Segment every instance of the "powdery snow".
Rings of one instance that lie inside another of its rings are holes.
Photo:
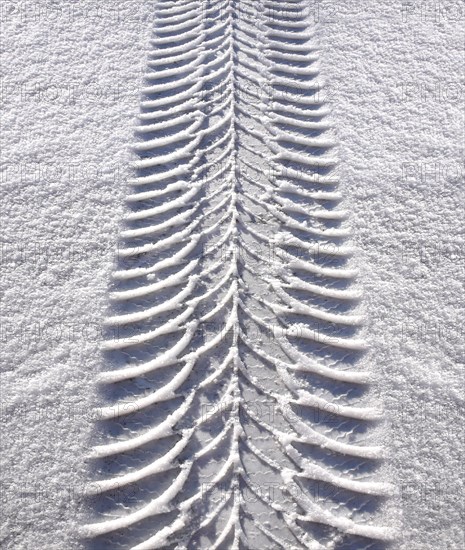
[[[45,0],[3,3],[0,12],[2,39],[2,310],[1,428],[2,548],[83,548],[82,526],[116,546],[115,529],[129,532],[148,517],[152,535],[133,547],[150,550],[193,528],[216,534],[208,548],[240,547],[242,504],[238,478],[251,482],[240,459],[245,453],[258,458],[264,471],[276,472],[295,500],[258,495],[285,527],[278,528],[256,507],[256,539],[277,548],[338,548],[342,536],[334,534],[319,544],[297,526],[318,522],[354,536],[354,548],[362,548],[362,540],[396,536],[392,547],[404,550],[460,550],[465,544],[463,525],[463,303],[464,129],[463,58],[465,12],[460,2],[360,3],[303,2],[315,37],[296,18],[294,2],[279,3],[291,21],[266,29],[266,18],[278,4],[267,0],[259,11],[254,3],[224,1],[223,19],[204,25],[208,2],[159,2],[126,0],[98,9],[90,0],[59,6]],[[387,498],[387,507],[360,522],[298,490],[309,479],[351,492]],[[335,405],[337,415],[356,424],[385,418],[362,444],[355,438],[334,438],[338,425],[324,432],[300,415],[306,407],[330,411]],[[296,450],[295,442],[385,464],[364,480],[337,466],[334,471]],[[320,376],[333,386],[361,384],[373,389],[363,407],[298,386],[303,376]],[[325,341],[333,351],[322,360],[289,344],[289,338],[315,344],[321,336],[297,321],[289,329],[276,325],[272,318],[303,318],[340,328]],[[256,214],[262,221],[247,228],[254,275],[241,280],[238,224]],[[168,440],[174,443],[140,466],[128,468],[117,457]],[[117,439],[94,428],[94,419],[128,420],[126,439]],[[166,403],[164,415],[141,431],[129,419],[157,403]],[[239,164],[246,178],[253,175],[261,193],[245,201],[234,184]],[[230,24],[247,13],[262,26],[256,42]],[[256,388],[261,384],[267,400],[277,403],[271,422],[252,393],[244,398],[241,387]],[[232,372],[218,408],[199,400],[198,391],[206,394]],[[273,366],[275,381],[237,353],[237,340],[260,361]],[[126,497],[128,506],[110,510],[105,522],[95,513],[104,492],[115,502]],[[97,379],[102,386],[123,385],[108,407],[94,389]],[[144,490],[145,480],[166,472],[172,479],[150,496]],[[304,295],[341,304],[341,309],[325,310],[294,299]],[[319,252],[306,238],[348,268],[307,261]],[[168,338],[157,354],[132,354],[133,347],[159,341]],[[237,323],[246,316],[275,343],[258,345],[258,332]],[[215,508],[213,490],[233,473],[236,477]],[[230,440],[229,454],[208,471],[208,456],[222,448]],[[95,477],[95,457],[114,457],[99,480]],[[211,422],[224,422],[218,435],[196,439]],[[164,27],[151,37],[155,13],[164,4]],[[199,523],[191,523],[198,505],[211,498],[211,505]],[[259,469],[250,470],[258,479],[247,487],[250,495],[266,484]],[[171,512],[174,501],[179,515],[165,526],[153,517]],[[259,425],[268,438],[245,437],[249,424]],[[277,95],[264,120],[259,110],[274,89]],[[343,360],[369,345],[354,369]],[[192,258],[200,245],[211,240],[204,262]],[[222,350],[205,372],[199,373],[199,361]],[[194,419],[175,442],[176,425],[186,417]],[[209,480],[192,495],[192,474]],[[182,387],[183,401],[171,409],[169,403]],[[317,201],[329,201],[333,209],[308,208]],[[248,98],[252,108],[239,99],[233,109],[230,94]],[[138,307],[163,291],[165,300]],[[193,292],[206,277],[211,281],[200,294]],[[173,34],[181,35],[190,44],[173,44]],[[192,346],[203,324],[204,343]],[[177,456],[184,457],[177,471],[170,466]],[[257,301],[246,295],[254,281]],[[145,526],[129,540],[148,536]],[[231,351],[220,348],[231,333]],[[350,334],[363,324],[363,339]],[[255,242],[267,242],[269,258]],[[211,328],[223,310],[225,323]],[[336,170],[322,176],[318,171],[338,165]],[[133,385],[147,375],[147,388]],[[123,491],[135,484],[135,499]],[[290,245],[302,251],[291,260]],[[108,297],[117,309],[107,315]],[[291,543],[286,530],[294,533],[299,543]],[[167,366],[174,369],[170,381],[164,375]],[[204,175],[203,159],[214,168]],[[249,423],[238,422],[240,407]],[[210,412],[194,417],[198,406]],[[313,283],[316,274],[327,284]]]

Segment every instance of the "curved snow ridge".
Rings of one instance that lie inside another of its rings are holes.
[[[337,166],[337,145],[319,73],[319,58],[304,0],[158,0],[134,149],[137,156],[110,294],[110,312],[104,323],[106,335],[102,344],[108,367],[97,377],[107,396],[95,413],[103,426],[93,455],[98,472],[92,491],[102,515],[83,530],[99,547],[145,549],[168,548],[339,548],[338,544],[355,545],[361,538],[379,548],[393,536],[387,528],[376,525],[377,510],[393,489],[375,475],[384,450],[376,443],[376,428],[384,413],[369,394],[371,374],[359,367],[368,347],[363,337],[363,321],[350,241],[350,212],[343,208]]]

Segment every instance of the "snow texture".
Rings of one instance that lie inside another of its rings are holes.
[[[335,4],[331,2],[214,0],[131,2],[97,8],[94,3],[4,2],[2,6],[2,303],[1,434],[2,548],[378,548],[427,549],[463,548],[463,199],[463,5],[452,2]]]

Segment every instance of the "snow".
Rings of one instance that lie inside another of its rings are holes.
[[[163,65],[155,54],[147,60],[154,5],[152,1],[120,0],[115,7],[87,1],[58,4],[44,1],[4,2],[0,13],[2,31],[1,123],[2,181],[1,435],[2,549],[80,549],[79,530],[89,513],[85,496],[94,488],[86,466],[92,452],[91,435],[95,417],[115,417],[169,396],[192,371],[197,358],[222,338],[217,334],[191,356],[169,387],[129,405],[100,408],[94,382],[113,382],[170,365],[189,342],[196,327],[187,324],[184,339],[153,361],[104,372],[101,350],[106,336],[104,325],[138,321],[164,311],[183,300],[184,292],[150,310],[106,317],[107,286],[112,278],[127,280],[158,271],[160,266],[113,271],[114,257],[131,255],[131,248],[117,245],[121,221],[149,215],[143,210],[126,211],[126,204],[158,197],[161,191],[134,192],[153,182],[153,176],[133,178],[135,123],[154,120],[145,130],[156,133],[160,116],[152,111],[138,116],[143,73]],[[356,288],[345,291],[289,279],[283,288],[302,289],[346,301],[356,300],[363,288],[364,338],[371,348],[358,371],[336,369],[288,350],[295,363],[282,366],[271,350],[259,350],[282,370],[309,371],[341,381],[373,384],[386,422],[365,447],[336,442],[301,423],[282,398],[282,408],[308,440],[368,457],[386,456],[385,467],[371,488],[377,495],[394,483],[395,491],[378,525],[391,525],[397,539],[392,547],[404,550],[460,550],[465,544],[463,525],[463,392],[465,385],[463,311],[464,128],[463,49],[465,34],[463,5],[453,0],[397,3],[363,0],[356,3],[308,2],[317,21],[316,36],[322,51],[317,63],[325,82],[322,94],[306,99],[324,103],[316,113],[327,113],[326,97],[332,106],[332,130],[338,135],[338,190],[311,193],[284,180],[279,187],[303,198],[325,197],[329,202],[344,198],[343,210],[348,212],[358,277]],[[201,119],[192,117],[201,87],[193,81],[191,89],[168,99],[142,102],[150,110],[166,105],[164,113],[177,116],[179,124],[191,121],[194,139],[181,153],[187,156],[205,135],[194,132]],[[182,489],[192,465],[188,461],[168,490],[140,511],[91,528],[105,533],[158,511]],[[163,437],[190,406],[187,397],[179,411],[140,437],[95,448],[105,457]],[[110,298],[124,302],[185,279],[186,293],[196,281],[193,262],[168,280],[112,293]],[[292,115],[310,112],[289,107],[271,116],[272,123],[318,130],[318,122],[308,119],[298,125]],[[356,271],[325,268],[295,258],[290,266],[337,278],[354,276]],[[153,548],[188,523],[188,503],[184,517],[137,548]],[[329,516],[322,519],[354,533],[378,529]],[[303,46],[288,44],[293,53],[273,52],[278,66],[299,57]],[[278,159],[301,162],[303,156],[274,142]],[[356,418],[378,413],[378,409],[341,407],[340,412]],[[191,164],[175,165],[165,175],[190,176]],[[173,15],[166,30],[191,28],[182,17]],[[199,35],[189,67],[195,71],[204,39]],[[162,264],[174,265],[191,251],[188,245]],[[163,50],[173,61],[184,56],[183,46]],[[221,119],[207,130],[213,133],[230,121],[219,107]],[[236,301],[225,329],[232,326],[242,304]],[[309,158],[309,166],[334,162],[332,157]],[[233,358],[229,356],[207,380],[213,381]],[[209,67],[220,65],[218,75],[229,68],[219,56]],[[193,198],[188,194],[170,202],[170,209]],[[161,141],[141,141],[138,148],[160,147]],[[193,189],[180,181],[166,193]],[[183,236],[178,234],[153,246],[168,246]],[[281,442],[292,437],[270,425]],[[156,163],[177,160],[173,154],[156,157]],[[363,345],[358,339],[345,339],[340,345]],[[120,339],[106,342],[112,348],[128,344]],[[302,68],[293,75],[311,77],[311,70]],[[274,79],[292,87],[291,76]],[[126,239],[134,238],[138,229],[126,229]],[[291,166],[274,175],[292,176]],[[165,331],[177,330],[181,325],[166,323]],[[269,31],[270,41],[287,35]],[[321,399],[303,392],[299,400]],[[148,235],[151,227],[143,227],[137,235]],[[227,528],[233,529],[237,519],[233,514]],[[137,165],[153,166],[153,157]],[[315,334],[303,329],[300,335],[311,338]],[[171,104],[187,98],[181,109]],[[226,271],[223,284],[235,273]],[[276,334],[285,347],[285,334]],[[151,468],[164,468],[162,459]],[[293,510],[285,521],[294,522]],[[312,177],[300,171],[301,180]]]

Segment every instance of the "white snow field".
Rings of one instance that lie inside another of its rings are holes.
[[[463,450],[464,344],[463,315],[464,251],[464,6],[462,2],[315,2],[308,0],[119,0],[115,6],[91,2],[3,1],[0,8],[2,39],[1,107],[2,269],[0,425],[1,549],[348,549],[456,550],[464,548]]]

